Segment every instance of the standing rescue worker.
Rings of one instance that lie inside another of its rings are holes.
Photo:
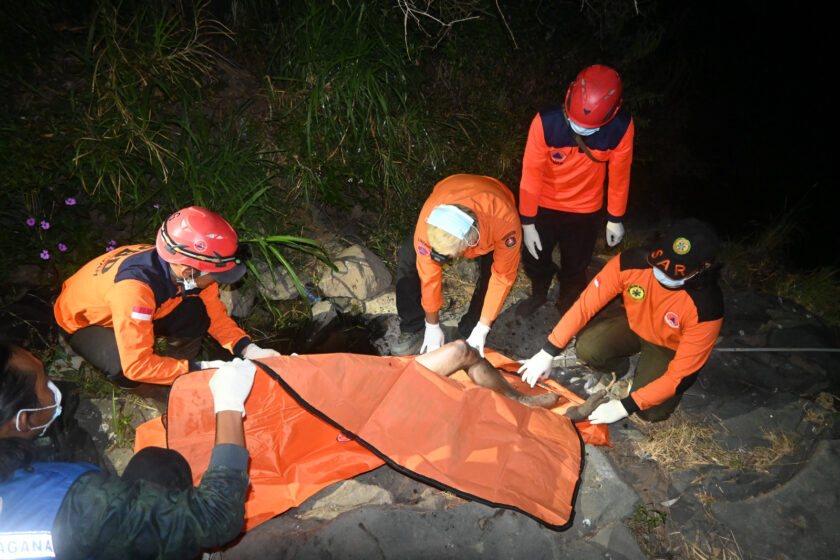
[[[203,338],[208,333],[232,354],[251,360],[279,355],[276,351],[256,346],[227,314],[224,305],[219,298],[219,284],[233,284],[245,274],[244,255],[235,231],[221,216],[203,208],[192,206],[178,211],[167,218],[158,231],[156,245],[132,245],[117,248],[88,263],[66,281],[54,306],[55,317],[73,350],[104,372],[113,383],[131,389],[141,383],[168,385],[180,374],[209,367],[214,364],[196,362]],[[166,337],[166,356],[155,354],[155,337]]]
[[[646,421],[665,420],[678,405],[682,394],[692,384],[711,353],[721,328],[723,317],[723,297],[715,279],[707,273],[720,246],[717,236],[709,224],[693,219],[684,219],[670,227],[652,249],[637,248],[623,252],[611,259],[589,284],[579,298],[557,324],[544,347],[519,369],[523,379],[532,386],[550,373],[552,360],[584,326],[587,322],[616,296],[621,295],[624,308],[617,314],[594,322],[580,333],[576,345],[577,358],[595,369],[618,372],[626,371],[629,366],[628,356],[641,352],[629,396],[602,404],[588,417],[594,423],[613,423],[635,412]]]
[[[220,367],[210,381],[216,415],[216,439],[209,465],[197,487],[193,487],[191,471],[186,459],[175,451],[156,447],[144,449],[132,458],[121,477],[110,476],[89,463],[45,462],[39,457],[42,446],[34,442],[61,413],[61,393],[45,373],[43,364],[25,349],[6,343],[0,343],[0,530],[0,558],[120,559],[161,558],[174,559],[195,558],[202,548],[219,547],[237,536],[243,527],[245,501],[249,484],[247,469],[249,455],[243,429],[244,402],[252,387],[256,368],[250,361],[235,360]]]
[[[521,228],[512,192],[500,181],[486,176],[461,174],[448,177],[437,184],[421,210],[414,233],[400,248],[396,285],[396,303],[400,319],[401,337],[391,350],[396,356],[423,353],[440,348],[444,343],[445,336],[439,324],[439,311],[442,305],[442,265],[457,257],[479,258],[480,273],[468,310],[458,324],[459,334],[483,356],[485,340],[516,278],[520,257],[519,243]]]
[[[559,293],[556,305],[561,314],[567,310],[587,284],[586,270],[593,253],[602,217],[605,181],[608,181],[606,239],[610,247],[618,245],[625,233],[622,221],[626,209],[633,152],[634,124],[629,114],[620,110],[622,99],[622,82],[618,72],[606,66],[594,65],[583,69],[568,88],[564,105],[550,107],[539,112],[532,121],[523,158],[519,209],[523,229],[524,269],[532,284],[532,294],[518,306],[517,315],[527,317],[544,304],[553,276],[558,273]],[[560,249],[560,267],[558,272],[552,258],[555,245]]]

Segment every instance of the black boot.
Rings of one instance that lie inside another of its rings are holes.
[[[547,300],[547,294],[552,279],[549,276],[548,280],[532,280],[532,294],[518,305],[516,312],[516,316],[522,318],[528,317],[544,305]]]

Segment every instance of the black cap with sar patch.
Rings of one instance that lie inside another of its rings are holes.
[[[710,224],[694,218],[680,220],[666,229],[662,236],[653,244],[653,248],[647,258],[647,263],[659,269],[669,277],[676,280],[686,279],[701,269],[711,264],[718,252],[720,245],[719,238]]]

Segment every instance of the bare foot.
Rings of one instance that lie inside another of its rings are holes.
[[[561,396],[555,393],[545,393],[543,394],[526,396],[525,394],[514,398],[519,402],[528,406],[535,407],[550,408],[554,407]]]
[[[578,422],[587,419],[590,414],[601,404],[610,400],[604,389],[593,394],[582,404],[570,407],[564,414],[564,415],[574,422]]]

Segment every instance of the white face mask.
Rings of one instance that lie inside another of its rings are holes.
[[[208,273],[201,271],[199,271],[197,275],[194,273],[188,278],[184,278],[179,280],[183,287],[184,291],[190,291],[195,289],[198,287],[197,284],[196,279],[201,277]]]
[[[576,124],[569,118],[569,124],[573,131],[578,134],[582,136],[587,136],[591,135],[600,130],[600,127],[596,128],[585,128],[580,126]]]
[[[653,273],[657,281],[662,285],[668,288],[677,288],[682,286],[690,279],[697,275],[700,271],[695,272],[688,277],[681,280],[676,280],[669,277],[657,267],[653,267]]]
[[[20,425],[20,416],[22,412],[32,413],[53,408],[55,409],[53,415],[49,421],[40,426],[31,427],[30,430],[43,429],[39,435],[39,436],[43,436],[48,428],[61,413],[62,410],[60,405],[62,397],[61,393],[55,384],[49,379],[47,383],[48,388],[52,391],[54,398],[54,404],[45,407],[21,409],[17,413],[15,421],[15,426],[18,432],[24,432]]]

